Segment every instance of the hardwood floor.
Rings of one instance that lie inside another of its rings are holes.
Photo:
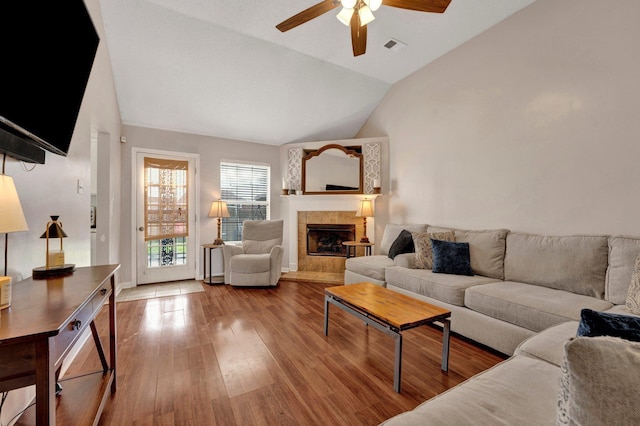
[[[440,372],[442,331],[433,327],[422,327],[404,332],[403,353],[402,394],[393,392],[394,340],[339,309],[331,308],[329,337],[323,335],[323,302],[325,283],[282,281],[277,288],[263,289],[235,288],[228,286],[205,286],[205,292],[118,303],[118,391],[107,400],[99,425],[374,425],[401,412],[409,409],[501,361],[503,357],[453,336],[451,341],[449,373]],[[66,375],[98,369],[99,361],[93,342],[88,341]],[[95,322],[102,334],[107,332],[107,317],[103,311]]]

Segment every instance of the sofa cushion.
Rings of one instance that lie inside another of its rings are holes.
[[[403,224],[387,224],[384,229],[383,235],[381,240],[379,253],[383,255],[388,255],[391,246],[401,232],[401,231],[405,229],[410,232],[423,232],[427,230],[427,225],[425,224],[401,225]]]
[[[405,290],[450,304],[460,306],[464,306],[464,300],[465,290],[470,287],[497,281],[491,278],[479,276],[465,276],[433,273],[431,270],[419,269],[410,269],[399,267],[392,267],[386,269],[386,279],[388,283]]]
[[[469,248],[469,244],[465,242],[454,242],[431,239],[433,259],[433,264],[432,271],[435,273],[440,273],[472,276],[474,274],[471,268]]]
[[[565,355],[562,368],[561,383],[558,401],[557,425],[640,425],[640,411],[637,407],[638,395],[638,383],[640,383],[640,343],[626,341],[622,339],[609,337],[578,337],[565,344]]]
[[[505,229],[491,230],[461,230],[455,229],[455,242],[469,242],[471,262],[471,267],[475,274],[482,275],[493,278],[504,279],[504,262],[506,246],[506,238],[509,231]]]
[[[398,255],[393,259],[394,263],[394,266],[399,266],[412,269],[417,269],[416,262],[415,253],[404,253]]]
[[[455,234],[451,231],[446,231],[444,232],[412,232],[415,249],[416,267],[422,269],[432,269],[433,265],[433,256],[431,240],[433,239],[438,240],[451,241],[455,241]]]
[[[640,314],[640,255],[636,258],[634,271],[631,282],[629,287],[625,305],[627,310],[631,313]]]
[[[640,317],[640,314],[636,314],[632,313],[627,310],[625,305],[615,305],[610,309],[606,310],[606,312],[632,316],[636,316]]]
[[[516,356],[489,369],[423,403],[414,409],[394,417],[381,424],[388,426],[414,426],[491,425],[555,425],[557,397],[559,388],[560,370],[557,366],[535,359],[523,356]]]
[[[368,256],[353,257],[346,260],[345,265],[345,269],[356,273],[362,275],[373,278],[380,281],[385,281],[385,270],[386,268],[394,265],[394,261],[386,255],[374,255]]]
[[[608,240],[606,236],[546,236],[511,232],[507,235],[505,261],[505,280],[532,284],[599,298],[604,298],[605,278],[608,261]]]
[[[559,323],[571,320],[576,321],[580,319],[580,311],[584,308],[590,308],[596,310],[605,310],[613,307],[609,302],[599,299],[556,289],[522,283],[506,281],[471,287],[465,291],[464,305],[475,311],[522,327],[537,332]]]
[[[456,228],[452,228],[436,226],[429,225],[426,230],[426,232],[433,233],[451,232],[455,232]]]
[[[590,309],[583,309],[581,312],[581,318],[577,332],[577,336],[591,337],[602,336],[607,336],[616,337],[632,341],[640,341],[640,317],[604,312],[595,311]]]
[[[548,328],[521,343],[515,351],[514,355],[525,355],[546,361],[558,366],[561,365],[564,353],[564,345],[572,338],[576,336],[576,332],[578,325],[578,321],[569,321]]]
[[[412,253],[415,251],[414,244],[411,232],[410,232],[405,229],[403,229],[391,246],[388,253],[388,257],[394,260],[397,255],[407,253]]]
[[[628,290],[634,270],[634,263],[640,252],[640,238],[621,236],[613,236],[608,238],[609,258],[609,264],[606,277],[606,283],[605,298],[615,304],[624,304],[628,293]]]

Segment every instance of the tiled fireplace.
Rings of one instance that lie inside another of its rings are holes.
[[[337,272],[343,272],[346,258],[346,251],[343,250],[342,241],[359,240],[363,234],[363,218],[355,216],[360,200],[364,198],[375,198],[370,194],[366,195],[303,195],[282,197],[286,214],[285,229],[287,236],[289,271]],[[367,218],[367,234],[373,242],[374,218]],[[319,248],[318,238],[322,239]],[[356,252],[359,256],[365,253]]]

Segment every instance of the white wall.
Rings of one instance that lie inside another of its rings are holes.
[[[280,218],[280,212],[281,176],[279,156],[279,148],[275,146],[190,134],[133,126],[123,126],[123,133],[127,141],[122,147],[122,195],[123,205],[121,219],[121,274],[123,281],[132,281],[132,238],[135,234],[137,225],[131,221],[132,212],[131,199],[131,173],[132,147],[200,154],[200,167],[199,174],[200,184],[198,220],[201,243],[212,243],[217,235],[217,220],[207,217],[212,202],[220,197],[220,161],[226,160],[267,164],[271,165],[271,218]],[[199,274],[202,274],[201,248],[198,247]]]
[[[525,9],[394,85],[359,133],[359,137],[389,135],[392,183],[387,222],[420,222],[476,229],[505,227],[513,230],[554,234],[595,233],[640,235],[637,213],[640,209],[638,185],[640,181],[640,121],[637,116],[640,109],[640,56],[638,52],[640,4],[637,0],[598,1],[594,0],[537,0]]]
[[[80,266],[90,265],[90,233],[89,212],[91,191],[90,148],[92,134],[98,131],[107,132],[117,141],[120,129],[120,116],[116,100],[110,62],[106,45],[98,0],[85,0],[101,40],[93,66],[72,139],[68,156],[64,157],[47,153],[44,165],[37,165],[32,171],[28,171],[32,166],[7,158],[6,173],[14,179],[30,231],[9,234],[8,274],[13,277],[14,283],[31,276],[32,268],[45,265],[45,241],[39,238],[44,231],[50,215],[58,215],[68,236],[64,241],[65,261]],[[33,389],[12,390],[2,412],[1,424],[6,424],[34,395]],[[119,182],[119,143],[111,151],[116,153],[112,166],[112,179]],[[78,179],[85,189],[80,195],[77,190]],[[112,215],[118,217],[119,205],[115,204]],[[113,254],[114,259],[120,257],[116,250]],[[4,245],[4,236],[0,236],[0,242]],[[120,193],[115,189],[116,200]]]

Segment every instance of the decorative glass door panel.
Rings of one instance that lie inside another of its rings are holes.
[[[193,179],[193,159],[161,156],[148,156],[140,152],[137,159],[144,185],[137,185],[143,191],[138,198],[138,217],[142,217],[143,225],[138,227],[139,240],[138,269],[137,280],[138,284],[195,278],[195,254],[190,230],[194,216],[191,206],[193,190],[190,183]]]

